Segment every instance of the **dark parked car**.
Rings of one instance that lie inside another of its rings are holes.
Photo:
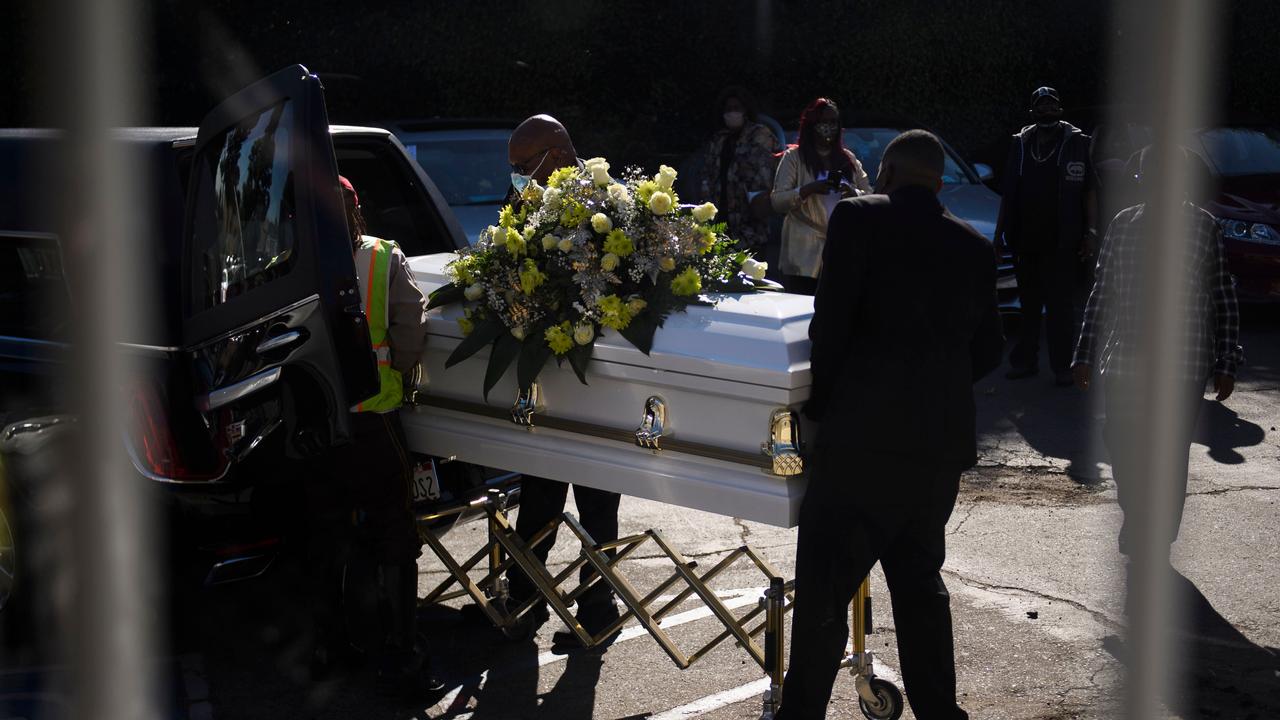
[[[139,207],[150,208],[151,246],[138,261],[153,269],[159,322],[121,348],[141,358],[144,370],[128,384],[130,421],[121,434],[139,480],[159,490],[169,508],[177,544],[207,561],[200,573],[211,583],[257,575],[265,570],[298,514],[299,461],[348,438],[348,407],[378,388],[374,357],[363,321],[351,246],[337,180],[339,170],[358,186],[370,233],[398,241],[408,255],[457,250],[467,242],[437,187],[387,130],[328,125],[321,82],[301,66],[292,66],[253,85],[220,104],[196,127],[119,130],[118,138],[147,171],[149,182],[137,190]],[[69,326],[88,314],[62,264],[68,250],[48,202],[57,189],[46,182],[67,145],[56,130],[0,130],[0,425],[6,426],[0,439],[0,608],[23,596],[31,537],[27,522],[42,492],[41,450],[56,447],[61,433],[74,425],[74,405],[60,388],[58,367],[71,353]],[[514,475],[420,456],[414,491],[416,507],[424,513],[483,494],[491,486],[513,487]]]

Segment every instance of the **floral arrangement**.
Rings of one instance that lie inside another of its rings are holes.
[[[502,208],[496,225],[483,230],[478,243],[446,267],[451,282],[432,293],[429,308],[463,301],[469,305],[458,322],[465,337],[447,361],[449,367],[491,345],[484,386],[485,397],[510,365],[516,362],[519,387],[529,388],[548,359],[568,361],[581,382],[586,383],[585,374],[594,343],[605,327],[615,331],[648,355],[656,331],[670,314],[693,304],[713,304],[704,292],[748,292],[764,285],[766,265],[743,253],[713,220],[718,210],[708,203],[684,210],[673,188],[677,171],[664,165],[652,178],[631,167],[620,180],[609,176],[610,164],[602,157],[552,172],[544,187],[533,181],[523,190],[517,203]]]

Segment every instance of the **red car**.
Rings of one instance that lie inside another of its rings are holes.
[[[1280,302],[1280,127],[1260,125],[1234,125],[1214,127],[1198,131],[1192,136],[1191,149],[1203,156],[1216,177],[1218,193],[1207,209],[1217,217],[1222,227],[1229,266],[1237,281],[1237,291],[1242,300]]]

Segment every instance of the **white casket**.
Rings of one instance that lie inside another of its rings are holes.
[[[567,362],[561,368],[550,360],[539,376],[534,398],[519,398],[513,366],[485,399],[481,396],[488,352],[483,351],[447,370],[444,363],[461,340],[459,304],[430,311],[425,354],[426,386],[418,405],[402,414],[411,450],[786,527],[795,526],[805,483],[797,450],[799,428],[794,418],[810,389],[808,326],[813,310],[811,297],[766,292],[723,296],[715,307],[695,306],[670,316],[658,331],[648,357],[611,330],[598,338],[587,374],[588,385],[581,384]],[[426,294],[448,282],[443,270],[454,254],[411,257],[409,266]]]

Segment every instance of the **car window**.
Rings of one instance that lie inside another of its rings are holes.
[[[457,250],[437,212],[450,212],[446,207],[437,208],[417,181],[413,166],[387,137],[380,138],[334,135],[334,143],[339,172],[352,182],[358,193],[369,234],[396,242],[408,256]]]
[[[440,189],[450,206],[493,204],[503,201],[508,190],[510,169],[507,153],[507,139],[504,135],[490,138],[462,139],[417,140],[407,144],[407,148]]]
[[[0,336],[55,341],[65,341],[67,332],[68,293],[58,243],[52,236],[14,235],[0,235]]]
[[[1226,176],[1280,174],[1280,128],[1265,128],[1221,127],[1200,132],[1196,138],[1203,152],[1219,175]]]
[[[292,101],[285,100],[229,128],[206,144],[197,160],[196,197],[190,267],[190,313],[196,314],[227,302],[288,273],[294,261],[296,229],[294,181],[290,166]]]
[[[874,186],[884,148],[903,130],[888,128],[846,128],[843,132],[844,145],[855,153],[868,174],[869,180]],[[944,184],[969,184],[974,182],[948,150],[945,157],[944,175],[943,180]]]

